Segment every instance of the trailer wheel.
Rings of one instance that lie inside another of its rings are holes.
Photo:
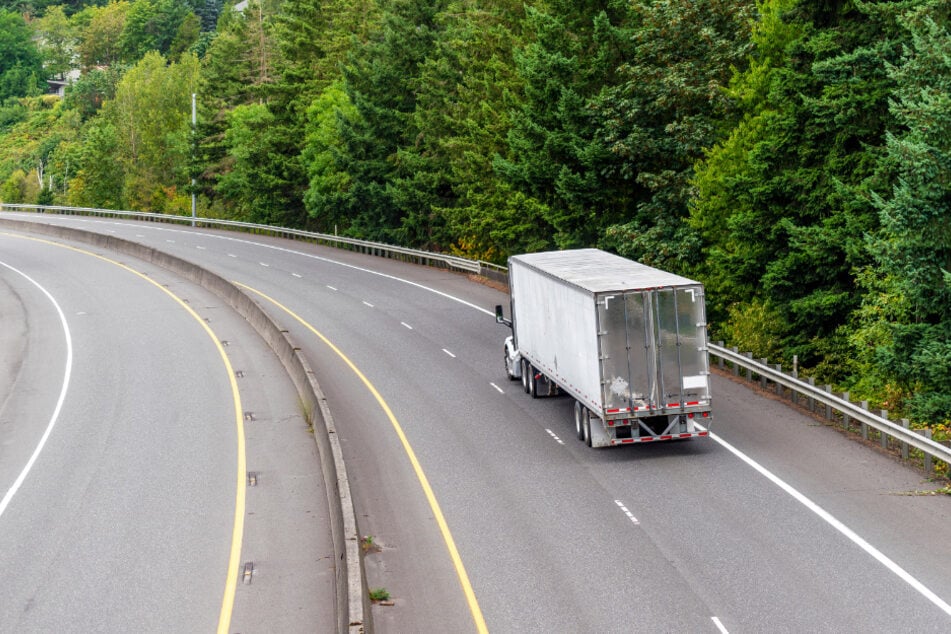
[[[531,373],[531,367],[527,360],[523,359],[521,360],[522,368],[522,377],[521,375],[523,390],[524,388],[525,393],[530,393],[531,390],[529,382],[529,377]]]
[[[586,446],[592,447],[591,422],[591,418],[590,414],[583,417],[583,440]]]
[[[585,436],[584,433],[584,419],[588,418],[588,410],[579,401],[575,401],[574,406],[574,417],[576,432],[576,436],[580,441],[584,441]]]
[[[529,385],[529,392],[532,398],[538,398],[538,382],[536,378],[536,370],[533,366],[529,365],[529,377],[528,381]]]

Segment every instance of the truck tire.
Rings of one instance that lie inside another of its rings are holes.
[[[539,397],[538,390],[538,383],[536,377],[536,370],[533,366],[529,365],[529,377],[528,381],[529,385],[529,393],[533,399]]]
[[[531,367],[527,360],[523,359],[521,360],[522,368],[522,385],[525,393],[530,393],[531,390],[529,382],[529,377],[531,373]]]
[[[584,417],[583,422],[583,433],[584,437],[583,439],[586,446],[592,447],[591,422],[591,416],[589,415]]]
[[[580,441],[584,441],[584,420],[588,415],[587,409],[579,401],[575,401],[574,406],[574,416],[576,436]]]

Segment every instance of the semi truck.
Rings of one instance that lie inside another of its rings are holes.
[[[521,380],[523,389],[534,398],[567,394],[573,399],[575,433],[589,448],[706,437],[712,415],[703,284],[597,249],[578,249],[517,255],[509,258],[510,319],[505,318],[503,306],[496,306],[496,321],[512,329],[504,344],[505,370],[510,381]]]

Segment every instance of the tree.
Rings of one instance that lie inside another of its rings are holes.
[[[103,7],[89,7],[84,10],[86,26],[81,29],[78,48],[82,67],[87,70],[100,66],[110,66],[122,60],[122,36],[131,5],[127,0],[113,0]]]
[[[114,98],[117,86],[123,70],[114,66],[103,69],[95,68],[86,72],[74,82],[67,86],[65,100],[67,106],[79,112],[84,119],[92,117],[101,109],[105,102]]]
[[[624,182],[631,202],[624,222],[608,226],[603,244],[623,255],[665,268],[683,272],[701,260],[700,241],[685,223],[693,190],[690,181],[704,150],[723,138],[728,123],[736,119],[735,104],[724,90],[734,70],[743,67],[749,48],[753,3],[728,0],[667,0],[636,4],[631,19],[635,25],[632,51],[618,71],[618,84],[606,90],[597,102],[611,156],[605,170]]]
[[[895,385],[907,399],[913,416],[920,421],[936,423],[948,420],[951,409],[951,305],[951,120],[951,21],[946,3],[925,2],[905,12],[899,22],[911,35],[899,62],[889,68],[889,76],[897,83],[891,108],[898,124],[887,138],[887,155],[881,163],[894,177],[892,189],[874,200],[881,224],[879,230],[870,234],[869,246],[875,262],[862,277],[868,292],[861,313],[861,326],[853,340],[882,383]]]
[[[285,154],[281,149],[287,146],[286,129],[274,125],[275,116],[264,103],[237,106],[228,116],[229,125],[224,140],[227,151],[227,168],[219,177],[217,191],[235,203],[238,217],[254,222],[298,227],[301,223],[297,193],[300,185],[296,178],[299,168],[298,156]],[[261,169],[261,165],[267,165],[269,169]]]
[[[370,239],[409,244],[425,241],[430,227],[426,217],[431,210],[418,207],[417,201],[407,201],[394,186],[394,181],[401,173],[400,150],[409,147],[417,136],[413,115],[415,109],[420,65],[432,51],[437,27],[435,18],[443,3],[418,0],[389,0],[382,5],[384,13],[380,30],[364,44],[355,49],[344,72],[347,94],[360,116],[341,121],[341,135],[345,149],[341,154],[340,171],[347,173],[351,183],[342,206],[353,234]]]
[[[65,13],[62,5],[54,5],[47,8],[45,14],[33,22],[33,29],[39,39],[39,51],[43,59],[44,67],[50,76],[65,79],[66,74],[75,66],[74,60],[76,52],[77,41],[73,25]]]
[[[133,64],[148,52],[156,51],[164,55],[168,54],[183,22],[190,13],[188,7],[179,0],[135,0],[129,8],[118,44],[124,60]]]
[[[727,138],[708,152],[696,175],[697,198],[692,202],[691,223],[704,239],[705,262],[698,270],[705,278],[713,300],[709,307],[713,323],[747,312],[743,306],[764,305],[779,317],[765,322],[779,331],[764,332],[761,339],[778,338],[787,356],[797,355],[803,366],[819,366],[827,380],[841,378],[849,364],[844,329],[859,301],[854,274],[868,259],[861,236],[877,224],[869,198],[869,184],[874,178],[884,132],[890,121],[887,102],[892,85],[885,72],[885,61],[895,57],[899,41],[893,15],[881,4],[863,3],[861,10],[850,3],[841,3],[834,8],[787,0],[769,0],[760,4],[761,18],[753,32],[754,51],[747,71],[737,72],[729,88],[743,115]]]
[[[190,149],[190,130],[191,94],[198,92],[199,74],[199,62],[194,55],[184,55],[180,62],[169,64],[159,53],[152,51],[124,75],[117,88],[115,100],[107,105],[107,115],[115,126],[117,141],[117,158],[125,173],[124,198],[126,204],[139,209],[159,209],[167,198],[174,196],[174,188],[186,186]]]
[[[471,257],[501,261],[510,253],[539,249],[538,214],[526,214],[530,203],[500,181],[492,165],[496,156],[507,154],[507,138],[512,126],[511,109],[523,93],[523,83],[516,70],[513,53],[524,39],[525,10],[523,2],[507,0],[482,1],[456,0],[435,17],[438,25],[432,54],[420,66],[414,122],[419,131],[413,144],[400,153],[404,176],[397,176],[394,186],[414,192],[400,204],[407,206],[412,199],[436,218],[429,224],[440,229],[426,233],[431,248],[451,249]]]
[[[343,143],[339,133],[339,121],[352,119],[358,115],[342,86],[342,80],[328,86],[312,104],[307,114],[306,137],[302,157],[308,177],[308,188],[304,196],[305,206],[309,214],[315,221],[316,229],[323,232],[336,231],[340,223],[346,223],[346,219],[339,215],[340,201],[346,197],[350,184],[350,175],[337,169],[337,155],[343,150]]]
[[[29,94],[41,94],[40,85],[45,79],[46,75],[42,65],[42,59],[32,39],[30,30],[21,15],[7,10],[0,10],[0,104],[9,97],[25,96]]]
[[[493,163],[496,171],[509,188],[523,193],[534,222],[542,221],[536,232],[549,235],[553,245],[562,248],[596,245],[604,228],[628,216],[633,203],[630,187],[606,172],[613,159],[599,129],[600,121],[594,107],[600,95],[618,83],[617,69],[631,56],[632,4],[625,2],[578,2],[558,0],[546,4],[547,9],[527,8],[525,43],[515,51],[515,63],[525,94],[513,107],[506,151]]]
[[[115,125],[105,117],[100,117],[89,122],[84,128],[77,158],[77,173],[70,182],[67,200],[70,205],[100,208],[121,209],[125,207],[123,195],[124,175],[122,170],[115,167],[119,149],[119,141]]]

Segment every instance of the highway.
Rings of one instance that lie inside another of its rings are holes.
[[[288,632],[332,627],[333,615],[320,615],[312,595],[333,593],[330,541],[310,525],[327,516],[316,451],[283,370],[249,326],[208,293],[157,268],[51,242],[0,232],[0,469],[0,564],[6,580],[0,615],[1,632],[189,632],[227,630],[261,631],[266,624]],[[263,575],[287,577],[283,582],[263,584],[239,582],[242,549]],[[248,464],[260,472],[268,497],[244,486]],[[244,430],[244,411],[254,411],[256,420]],[[242,514],[236,518],[236,498],[241,498]]]
[[[389,590],[393,605],[373,608],[377,631],[475,631],[482,625],[495,632],[781,632],[785,631],[942,632],[951,628],[951,550],[944,535],[951,520],[951,499],[917,493],[933,487],[912,470],[724,377],[714,376],[714,439],[593,451],[574,439],[569,399],[533,400],[505,379],[501,356],[505,329],[493,323],[492,306],[508,302],[501,292],[451,273],[282,240],[163,225],[4,213],[3,217],[68,224],[141,242],[198,263],[247,287],[288,330],[310,359],[334,413],[350,474],[361,532],[381,548],[367,555],[368,586]]]

